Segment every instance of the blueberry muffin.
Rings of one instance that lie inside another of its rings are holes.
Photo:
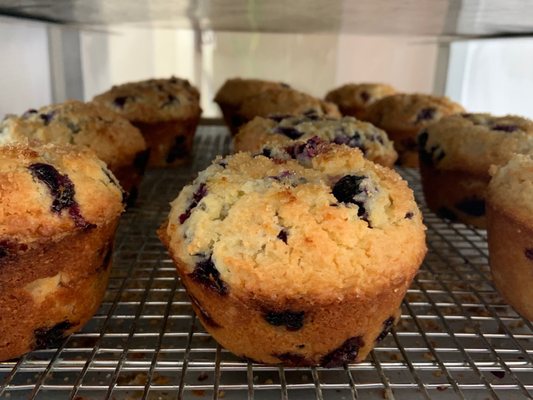
[[[424,130],[418,137],[420,152],[420,168],[424,193],[428,207],[442,217],[472,225],[479,228],[486,228],[485,207],[485,193],[490,178],[489,171],[490,165],[501,165],[506,163],[514,153],[529,154],[533,153],[533,121],[515,116],[496,117],[489,114],[459,114],[444,118]]]
[[[190,157],[195,133],[202,111],[199,104],[199,92],[186,80],[172,77],[168,79],[153,79],[114,86],[108,91],[95,97],[93,101],[106,107],[126,118],[141,131],[150,151],[148,166],[153,167],[162,167],[173,166],[185,163]]]
[[[494,175],[487,189],[487,227],[490,265],[495,286],[507,302],[526,318],[533,321],[533,298],[530,291],[533,286],[533,151],[528,156],[515,154],[505,166],[498,168],[494,168]]]
[[[247,98],[235,114],[234,120],[238,123],[239,127],[250,121],[256,117],[264,117],[277,116],[275,117],[297,116],[307,114],[314,114],[321,116],[340,118],[341,114],[335,104],[321,100],[304,93],[292,89],[276,90],[267,90],[259,94]]]
[[[418,167],[418,154],[416,138],[421,129],[445,116],[461,112],[464,108],[445,97],[440,97],[418,94],[395,94],[377,101],[368,108],[365,119],[380,128],[386,131],[391,140],[392,140],[399,155],[399,164],[408,167]]]
[[[341,86],[331,91],[326,94],[325,100],[333,103],[337,105],[341,113],[346,116],[352,116],[359,119],[363,119],[367,108],[378,100],[382,98],[396,93],[396,89],[389,85],[376,83],[367,83],[357,84],[350,83]]]
[[[394,171],[366,160],[360,150],[325,142],[304,158],[295,155],[289,158],[243,152],[216,160],[190,185],[185,187],[173,203],[168,220],[159,230],[160,237],[168,249],[191,299],[193,307],[204,326],[220,344],[237,355],[263,363],[293,366],[339,366],[345,363],[362,361],[373,347],[387,334],[394,322],[403,297],[426,253],[424,228],[420,212],[406,183]]]
[[[226,124],[232,134],[236,134],[241,123],[236,113],[246,98],[253,96],[268,90],[284,90],[290,87],[285,83],[256,79],[248,79],[234,78],[227,80],[220,88],[216,94],[214,100],[220,108]]]
[[[7,116],[0,124],[0,145],[28,139],[36,139],[45,143],[68,144],[87,147],[93,150],[100,159],[105,162],[111,171],[119,181],[124,190],[130,194],[129,199],[130,204],[134,201],[143,175],[148,155],[146,144],[140,132],[124,118],[102,106],[95,104],[76,101],[70,101],[63,103],[44,107],[38,110],[31,109],[20,116]]]
[[[351,117],[345,117],[337,119],[321,116],[312,113],[301,116],[280,119],[275,117],[267,118],[257,117],[242,127],[234,140],[234,151],[246,151],[257,152],[267,143],[274,146],[288,146],[295,140],[305,141],[313,137],[317,137],[326,141],[358,148],[362,151],[365,156],[370,160],[389,167],[393,166],[397,158],[397,154],[392,143],[388,138],[385,132],[369,123],[359,121]]]
[[[63,337],[80,329],[92,316],[99,306],[107,286],[112,256],[113,240],[117,224],[123,209],[122,192],[118,183],[106,166],[91,150],[63,145],[22,143],[0,146],[0,310],[0,360],[12,359],[34,349],[52,346]]]

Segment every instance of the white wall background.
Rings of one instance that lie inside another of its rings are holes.
[[[50,103],[51,97],[50,67],[48,53],[47,29],[45,24],[15,20],[0,17],[0,52],[1,56],[0,69],[0,118],[5,114],[23,112],[29,108],[39,107]]]
[[[327,90],[347,82],[373,81],[390,83],[400,90],[410,92],[431,92],[437,79],[435,75],[438,59],[438,43],[430,38],[391,36],[369,36],[318,34],[311,35],[237,32],[205,32],[199,37],[194,31],[132,26],[122,26],[80,31],[81,74],[83,81],[83,95],[86,100],[116,84],[128,81],[174,75],[189,79],[201,89],[204,117],[218,116],[218,110],[212,99],[219,86],[230,76],[254,77],[285,81],[300,89],[322,97]],[[446,94],[472,111],[484,111],[499,114],[513,113],[533,117],[530,97],[533,92],[533,39],[503,39],[458,42],[451,44]],[[0,18],[0,117],[7,113],[20,113],[29,108],[38,107],[59,99],[53,99],[50,64],[47,25],[39,23],[5,18]]]
[[[479,40],[455,43],[451,45],[449,72],[446,88],[446,94],[464,105],[466,109],[475,112],[487,112],[495,114],[516,114],[526,116],[533,119],[533,38],[514,38],[512,39],[486,40]]]

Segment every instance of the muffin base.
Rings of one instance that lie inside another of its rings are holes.
[[[191,298],[193,308],[206,330],[224,347],[238,356],[260,363],[271,364],[282,364],[288,366],[311,366],[336,367],[347,363],[363,361],[377,342],[384,338],[397,319],[400,305],[414,274],[387,285],[383,285],[381,289],[371,294],[355,296],[326,303],[307,298],[289,299],[284,300],[262,299],[252,296],[240,297],[231,291],[221,294],[208,288],[191,278],[186,263],[173,255],[169,249],[183,284]],[[294,317],[301,312],[301,324],[276,323],[276,318]],[[169,248],[169,240],[165,223],[158,231],[160,239]],[[275,317],[268,322],[268,315]]]
[[[11,249],[24,247],[25,251],[3,257],[0,260],[0,344],[0,361],[18,357],[25,353],[35,349],[54,345],[64,337],[82,328],[98,309],[107,287],[111,266],[113,239],[119,218],[105,225],[84,231],[78,231],[55,242],[42,242],[28,249],[23,245],[11,245]]]
[[[487,226],[490,267],[495,286],[506,302],[512,306],[522,316],[533,321],[533,298],[530,293],[533,285],[533,259],[529,259],[525,253],[526,249],[533,249],[533,227],[527,225],[515,218],[512,214],[505,211],[489,202],[487,206]]]
[[[394,147],[398,154],[397,165],[413,168],[418,168],[419,164],[418,146],[416,141],[419,130],[390,130],[386,130],[389,137],[394,143]]]
[[[199,116],[185,120],[174,120],[150,123],[135,121],[131,123],[140,130],[145,140],[150,153],[148,160],[148,167],[170,167],[184,164],[190,161],[194,137],[199,120]]]
[[[144,175],[150,152],[150,150],[145,150],[137,154],[132,164],[123,166],[110,166],[109,168],[119,182],[122,188],[126,193],[126,203],[129,207],[134,205],[138,196],[139,187]]]
[[[421,162],[420,167],[424,196],[428,207],[439,216],[454,221],[458,221],[482,229],[486,229],[485,206],[485,193],[489,181],[489,177],[460,170],[441,170],[431,165]]]
[[[245,122],[238,114],[239,107],[236,107],[227,105],[219,104],[225,123],[229,130],[232,136],[234,136],[238,133],[239,129]]]

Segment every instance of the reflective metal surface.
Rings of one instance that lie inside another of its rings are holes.
[[[304,0],[183,0],[179,1],[165,0],[56,0],[1,0],[0,5],[0,14],[67,24],[100,25],[131,23],[206,30],[282,32],[343,32],[365,34],[392,34],[450,36],[483,36],[528,35],[533,33],[533,0],[527,0]]]

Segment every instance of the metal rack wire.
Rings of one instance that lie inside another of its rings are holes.
[[[191,166],[173,170],[149,171],[144,180],[137,206],[126,213],[119,229],[111,281],[103,303],[98,312],[82,331],[69,337],[57,348],[36,351],[14,361],[0,363],[0,399],[204,399],[434,399],[533,399],[533,325],[519,316],[501,299],[491,283],[485,232],[441,220],[422,206],[428,231],[428,255],[405,300],[400,324],[371,354],[365,362],[330,370],[318,368],[287,368],[261,365],[243,361],[219,346],[204,330],[195,317],[185,292],[176,276],[174,267],[154,233],[168,211],[168,204],[185,184],[217,154],[228,152],[230,141],[225,130],[219,127],[201,127],[196,139],[195,158]],[[412,170],[400,170],[415,191],[419,203],[423,204],[418,173]]]

